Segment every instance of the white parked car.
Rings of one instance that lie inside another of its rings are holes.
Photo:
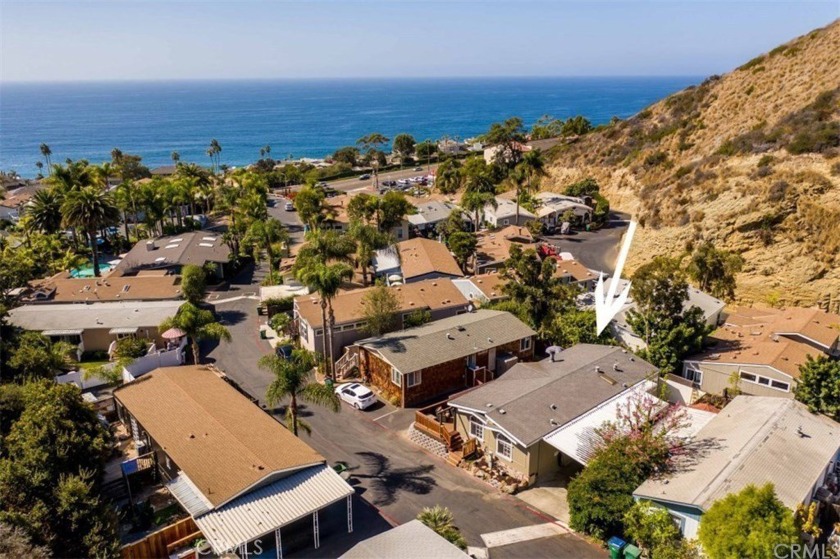
[[[376,401],[376,397],[370,389],[358,383],[346,383],[335,386],[335,393],[344,401],[352,405],[355,409],[363,410],[373,405]]]
[[[285,211],[294,211],[295,209],[293,202],[289,201],[285,203],[284,207]]]

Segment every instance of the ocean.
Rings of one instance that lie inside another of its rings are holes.
[[[580,113],[598,125],[615,116],[625,118],[671,93],[703,80],[699,77],[608,77],[600,78],[502,78],[293,80],[0,84],[0,169],[32,178],[37,172],[35,162],[40,159],[39,145],[46,142],[51,148],[53,161],[85,159],[96,163],[109,160],[112,148],[140,155],[149,167],[171,164],[170,152],[179,151],[181,160],[209,164],[206,148],[213,137],[222,145],[221,162],[233,167],[256,161],[261,147],[270,144],[272,158],[322,157],[370,132],[380,132],[391,138],[401,132],[411,133],[418,141],[446,136],[463,139],[485,132],[490,123],[519,115],[528,126],[544,114],[563,119]]]

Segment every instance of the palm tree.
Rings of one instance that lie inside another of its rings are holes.
[[[92,260],[95,277],[100,277],[98,251],[96,241],[96,233],[100,228],[118,223],[120,218],[120,213],[110,194],[92,186],[88,186],[79,190],[70,192],[65,198],[61,207],[64,225],[78,227],[86,232],[92,253]]]
[[[179,164],[180,160],[180,155],[178,151],[172,151],[171,155],[171,159],[176,166]]]
[[[379,162],[377,157],[379,156],[378,147],[382,145],[387,144],[390,140],[381,133],[375,132],[361,138],[356,142],[367,152],[372,167],[374,178],[374,188],[378,190],[378,168]]]
[[[244,244],[253,246],[254,258],[259,262],[262,251],[266,253],[269,265],[269,281],[274,282],[274,273],[276,264],[274,247],[279,243],[288,244],[289,236],[288,231],[280,221],[274,218],[270,218],[266,220],[255,220],[249,227],[243,240]]]
[[[177,328],[186,334],[191,340],[193,356],[196,364],[201,363],[199,342],[205,340],[219,341],[217,340],[231,341],[232,337],[228,329],[218,322],[211,311],[200,308],[189,302],[185,302],[179,309],[175,316],[166,319],[159,326],[159,331],[163,332],[171,328]]]
[[[43,178],[43,173],[44,163],[39,160],[35,162],[35,165],[38,170],[38,179]]]
[[[513,187],[515,191],[516,208],[515,213],[515,224],[519,226],[520,208],[520,203],[522,187],[526,177],[524,169],[520,165],[511,170],[505,180],[506,184]]]
[[[259,361],[259,367],[272,373],[274,377],[266,392],[266,402],[273,407],[282,400],[289,398],[289,404],[286,409],[286,425],[297,437],[300,429],[311,435],[311,427],[298,417],[298,400],[320,405],[336,413],[340,411],[341,407],[340,401],[333,389],[328,386],[314,382],[313,370],[316,364],[316,358],[312,353],[302,349],[295,349],[290,359],[285,359],[273,354],[264,355]]]
[[[45,143],[40,143],[40,152],[44,158],[46,163],[47,168],[50,176],[52,175],[52,167],[51,158],[52,152],[50,147]]]
[[[438,166],[435,177],[435,185],[441,193],[448,194],[456,192],[461,187],[462,177],[460,171],[460,166],[456,160],[452,159],[448,159]]]
[[[63,199],[61,195],[55,188],[47,188],[36,191],[31,200],[27,208],[26,213],[31,219],[31,225],[37,229],[45,233],[50,234],[57,232],[61,227],[62,219],[61,208]]]
[[[417,517],[418,520],[444,538],[461,549],[466,549],[466,542],[454,522],[454,517],[448,508],[438,505],[431,507],[424,507]]]
[[[132,210],[134,224],[136,228],[137,211],[136,206],[137,202],[136,197],[135,186],[131,180],[120,183],[115,190],[115,200],[118,207],[122,211],[122,216],[126,241],[130,241],[128,222],[128,212]]]
[[[214,137],[211,141],[207,152],[211,159],[213,165],[214,173],[220,168],[221,164],[220,158],[220,154],[222,150],[220,143]]]
[[[308,268],[313,264],[320,264],[324,265],[331,261],[337,261],[347,263],[353,263],[352,256],[356,249],[355,243],[352,237],[340,233],[334,230],[312,229],[306,234],[306,242],[297,255],[295,265],[297,270]]]
[[[519,166],[523,169],[527,182],[527,187],[529,192],[531,191],[533,186],[532,181],[537,178],[543,177],[547,175],[545,168],[545,162],[541,150],[538,148],[524,153],[523,159]]]
[[[393,241],[391,235],[386,233],[380,232],[376,226],[366,224],[360,221],[356,221],[351,224],[350,233],[350,237],[357,242],[357,249],[356,253],[359,265],[362,271],[364,286],[368,285],[368,272],[375,254],[377,250],[382,249],[390,245]]]
[[[496,201],[494,193],[490,192],[475,191],[468,190],[462,195],[461,206],[466,212],[472,212],[474,216],[474,231],[478,233],[480,222],[480,217],[483,210],[488,204],[497,209],[499,203]]]
[[[327,378],[333,378],[334,357],[333,340],[333,328],[335,320],[332,304],[332,300],[343,283],[352,278],[353,272],[352,268],[346,264],[340,263],[332,264],[310,263],[311,265],[299,270],[296,275],[297,279],[306,285],[310,290],[319,294],[321,299],[322,323],[324,335],[324,352],[327,359],[326,374]]]

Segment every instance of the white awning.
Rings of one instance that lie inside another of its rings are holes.
[[[135,334],[140,329],[137,327],[116,327],[109,330],[109,335],[130,334]]]
[[[83,330],[75,329],[56,329],[54,330],[46,330],[42,332],[42,335],[49,337],[54,336],[58,336],[81,335],[83,332]]]
[[[353,494],[354,490],[329,466],[324,465],[309,468],[246,494],[219,508],[193,519],[216,554],[221,554],[309,515]]]
[[[602,427],[605,422],[618,420],[618,410],[626,407],[639,392],[645,393],[645,397],[654,399],[663,408],[668,404],[647,392],[656,384],[648,380],[636,385],[569,422],[565,424],[557,430],[543,438],[544,441],[581,464],[587,465],[598,444],[599,440],[596,430]]]

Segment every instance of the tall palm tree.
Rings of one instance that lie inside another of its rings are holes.
[[[474,231],[477,232],[479,230],[480,218],[484,209],[488,204],[497,209],[498,203],[493,192],[485,192],[473,190],[467,190],[462,196],[460,206],[467,212],[472,212],[474,217]]]
[[[64,225],[78,227],[86,232],[92,253],[93,268],[95,277],[100,277],[98,252],[96,234],[100,228],[118,223],[120,218],[120,212],[113,200],[112,195],[92,186],[88,186],[80,190],[72,191],[65,197],[61,208]]]
[[[545,160],[540,149],[538,148],[524,153],[522,162],[520,164],[525,174],[527,181],[527,187],[530,192],[533,185],[533,180],[547,175],[545,167],[546,165]]]
[[[232,337],[228,329],[218,322],[211,311],[200,308],[189,302],[185,302],[179,309],[175,316],[166,319],[158,327],[159,331],[163,332],[171,328],[177,328],[186,334],[191,341],[193,356],[196,364],[201,363],[199,342],[205,340],[217,340],[231,341]]]
[[[321,299],[322,323],[324,335],[324,351],[327,359],[326,374],[328,378],[333,378],[334,359],[333,336],[333,328],[335,320],[332,304],[332,300],[343,283],[352,278],[353,272],[352,268],[344,263],[329,264],[313,263],[297,273],[297,279],[306,285],[312,291],[318,293]]]
[[[511,170],[505,180],[505,184],[512,187],[515,191],[516,210],[515,211],[515,224],[519,226],[520,208],[520,201],[522,192],[522,188],[526,179],[526,175],[524,170],[520,165]]]
[[[61,208],[63,199],[59,191],[53,188],[47,188],[36,191],[27,207],[26,213],[31,219],[31,225],[42,232],[50,234],[56,232],[61,228],[62,218]]]
[[[171,155],[171,159],[176,166],[179,164],[181,158],[179,152],[177,151],[172,151]]]
[[[382,134],[377,132],[374,132],[357,140],[357,144],[361,146],[367,153],[372,167],[374,179],[374,188],[378,190],[378,171],[379,163],[378,158],[379,152],[378,147],[386,144],[391,140]]]
[[[52,167],[51,158],[52,152],[50,147],[45,143],[40,143],[40,152],[44,158],[50,177],[52,174]]]
[[[352,237],[340,233],[334,230],[312,229],[306,234],[306,243],[299,251],[295,264],[297,270],[308,268],[313,264],[320,264],[325,265],[331,261],[337,261],[345,263],[352,263],[356,246]]]
[[[390,234],[382,232],[375,226],[364,223],[360,221],[356,221],[352,223],[350,230],[350,237],[357,242],[357,248],[356,253],[358,266],[361,267],[363,278],[363,284],[368,286],[368,273],[374,256],[377,250],[382,249],[388,246],[394,241]]]
[[[288,243],[289,237],[288,231],[280,221],[274,218],[270,218],[266,220],[255,220],[249,227],[243,240],[244,244],[253,246],[254,256],[255,260],[259,261],[262,250],[266,253],[269,265],[269,281],[273,283],[276,264],[275,257],[275,246],[280,243],[284,244]]]
[[[340,400],[331,387],[314,382],[313,370],[316,365],[316,358],[312,353],[303,349],[295,349],[290,359],[285,359],[273,354],[264,355],[259,361],[259,367],[271,372],[274,377],[266,392],[266,402],[273,407],[282,400],[289,398],[285,419],[288,427],[296,437],[301,429],[311,435],[311,427],[305,422],[299,418],[298,400],[320,405],[336,413],[340,411],[341,407]]]
[[[137,212],[137,197],[136,188],[133,182],[129,180],[118,185],[114,191],[114,196],[117,207],[121,210],[125,236],[128,242],[130,239],[128,221],[128,212],[131,211],[133,215],[133,220],[136,228]]]

